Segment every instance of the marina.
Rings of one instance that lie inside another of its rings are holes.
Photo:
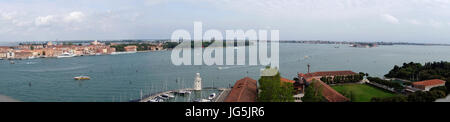
[[[3,79],[0,83],[0,93],[20,101],[30,102],[127,102],[140,99],[142,94],[142,99],[167,91],[174,93],[180,89],[187,89],[194,88],[194,84],[196,73],[201,73],[203,91],[209,87],[218,88],[229,88],[238,80],[247,76],[258,81],[260,77],[260,70],[265,66],[221,66],[175,66],[170,61],[171,50],[161,51],[137,53],[122,55],[84,56],[70,58],[38,58],[30,60],[12,60],[14,64],[9,60],[0,60],[0,75]],[[311,65],[311,71],[323,71],[348,70],[366,72],[375,77],[381,77],[389,71],[395,65],[400,65],[405,62],[419,62],[423,63],[433,61],[450,60],[450,49],[445,46],[380,46],[376,48],[354,48],[346,46],[334,49],[335,45],[301,44],[282,44],[280,46],[280,71],[283,78],[292,79],[299,72],[307,72],[307,64]],[[187,95],[179,98],[175,93],[176,99],[169,99],[164,101],[187,101],[192,102],[200,98],[207,99],[212,93],[216,93],[216,100],[222,98],[219,90],[207,91],[197,95],[193,90],[189,96],[186,91],[180,90]],[[88,82],[83,80],[73,80],[77,76],[87,76],[91,78]]]
[[[225,97],[226,97],[230,90],[229,88],[207,88],[200,90],[202,91],[197,91],[191,88],[187,88],[189,89],[182,89],[166,91],[150,95],[144,96],[140,99],[129,101],[132,102],[223,102],[224,98]],[[187,94],[179,92],[181,91],[187,91],[192,93]],[[216,97],[208,97],[213,94]],[[220,94],[217,96],[214,94]],[[167,97],[169,96],[174,96],[172,97]]]

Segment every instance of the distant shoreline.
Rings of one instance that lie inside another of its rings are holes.
[[[21,102],[21,101],[8,97],[9,96],[0,95],[0,102]]]

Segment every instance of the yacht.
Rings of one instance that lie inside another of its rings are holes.
[[[68,53],[64,53],[61,55],[56,57],[59,58],[66,58],[73,57],[76,55]]]
[[[211,93],[213,94],[209,95],[208,99],[211,100],[212,100],[216,97],[216,93]]]

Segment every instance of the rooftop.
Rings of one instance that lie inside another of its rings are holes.
[[[339,93],[328,85],[323,82],[319,80],[318,79],[318,83],[322,88],[322,94],[328,102],[346,102],[350,101],[350,100],[341,94]]]
[[[413,82],[413,85],[417,85],[430,86],[445,84],[446,81],[445,81],[438,79],[433,79],[431,80],[420,81],[418,82]]]
[[[295,81],[291,80],[281,77],[280,81],[281,79],[281,82],[291,83],[295,83]]]
[[[349,71],[325,71],[319,72],[309,73],[305,74],[301,73],[298,74],[299,77],[310,77],[325,76],[340,76],[353,75],[357,74],[357,73],[347,70]]]
[[[245,78],[238,80],[233,87],[229,94],[225,99],[224,102],[256,102],[257,94],[257,81],[248,77],[245,77]]]

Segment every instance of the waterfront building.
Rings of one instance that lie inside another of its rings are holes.
[[[350,100],[341,94],[336,91],[328,85],[322,81],[320,79],[323,77],[330,77],[334,78],[336,76],[345,76],[354,75],[358,74],[352,71],[325,71],[323,72],[317,72],[302,74],[304,73],[299,73],[298,75],[299,83],[302,81],[306,81],[305,85],[309,84],[314,80],[318,82],[317,86],[313,86],[316,87],[321,87],[322,89],[322,94],[328,102],[346,102],[350,101]],[[302,91],[304,89],[303,87]]]
[[[345,76],[354,75],[358,74],[352,71],[324,71],[322,72],[317,72],[302,74],[304,73],[299,73],[298,75],[299,79],[300,77],[307,78],[312,79],[310,78],[319,79],[323,77],[329,77],[334,78],[336,76]]]
[[[8,59],[13,59],[15,57],[15,53],[12,51],[8,51],[6,57]]]
[[[93,42],[91,42],[91,45],[101,45],[101,43],[96,40]]]
[[[11,50],[10,47],[4,46],[0,46],[0,59],[6,59],[9,51]]]
[[[438,79],[434,79],[430,80],[426,80],[424,81],[414,82],[412,83],[414,88],[420,89],[420,90],[424,91],[428,91],[432,88],[441,86],[445,86],[445,83],[446,81]]]
[[[47,42],[46,46],[51,46],[49,47],[53,46],[53,42],[49,41],[51,42]]]
[[[194,85],[194,90],[200,91],[201,89],[202,91],[202,80],[200,76],[200,73],[197,73],[195,78]]]
[[[233,87],[228,95],[225,99],[224,102],[256,102],[258,90],[257,89],[257,81],[248,77],[245,77],[245,78],[238,80]]]
[[[133,45],[128,46],[124,47],[125,51],[128,52],[137,52],[137,46]]]
[[[8,52],[4,51],[0,51],[0,59],[6,59]]]

